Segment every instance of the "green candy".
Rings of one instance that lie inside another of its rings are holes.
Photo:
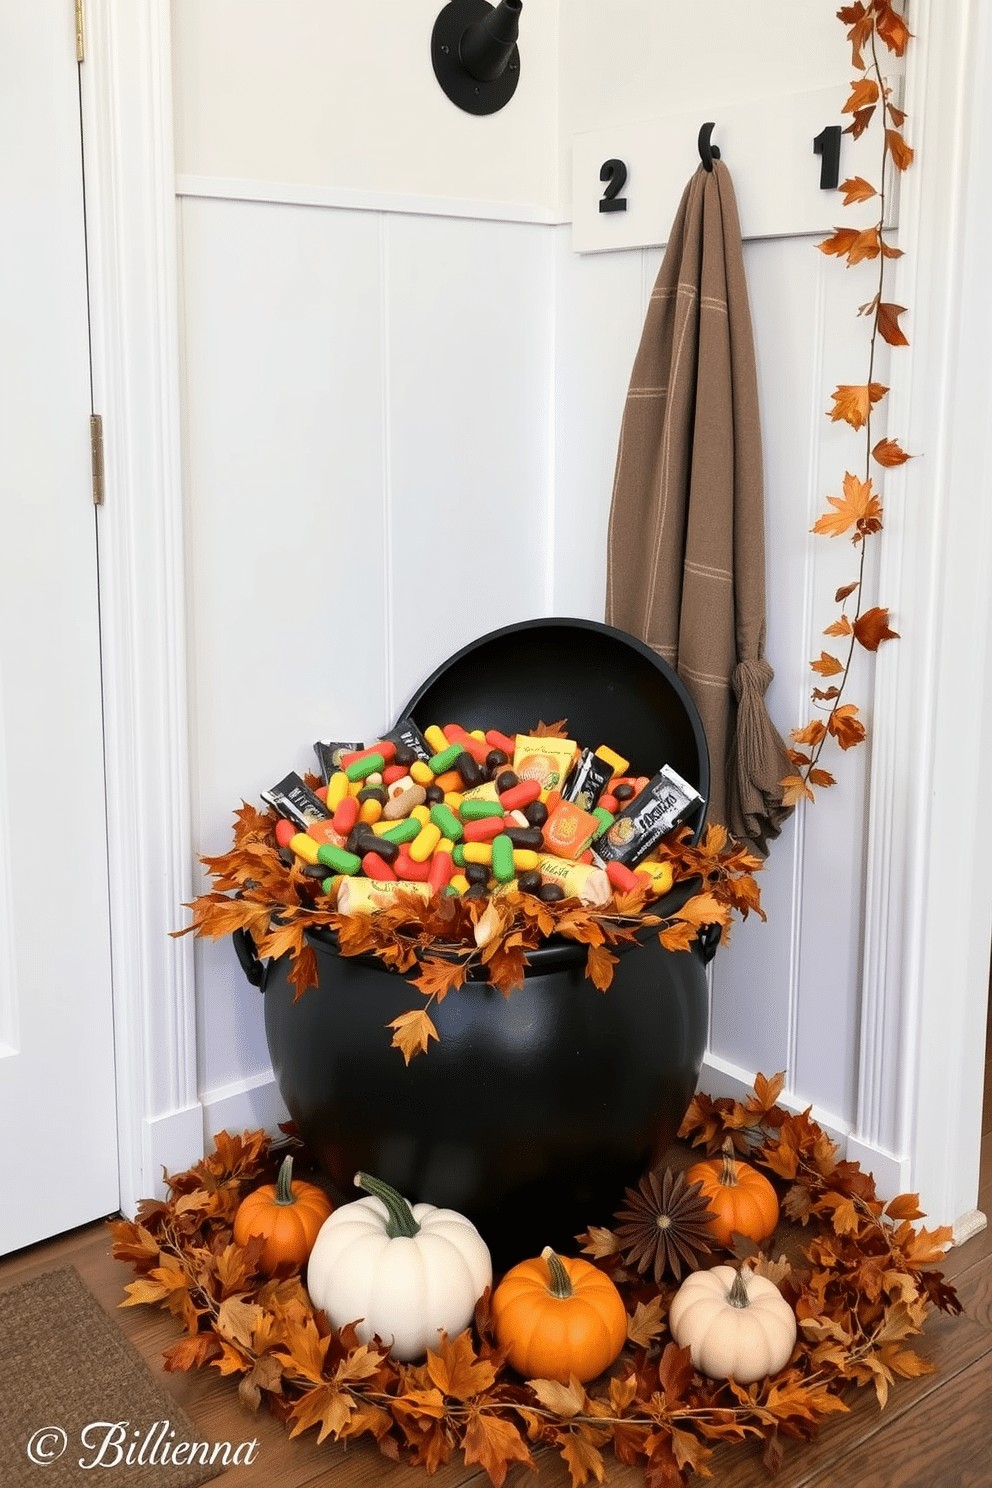
[[[346,767],[345,773],[350,782],[356,782],[364,779],[369,775],[376,772],[382,772],[385,767],[384,756],[377,752],[353,761]]]
[[[614,814],[610,812],[604,807],[595,807],[591,814],[600,822],[600,829],[596,836],[602,835],[614,822],[616,818]]]
[[[462,800],[458,810],[463,821],[473,821],[495,816],[501,816],[505,813],[503,806],[498,802],[475,798],[467,798]]]
[[[357,874],[361,868],[361,858],[347,851],[332,844],[321,844],[318,849],[317,860],[320,864],[332,869],[334,873],[350,876]]]
[[[429,759],[429,767],[436,776],[441,774],[453,767],[463,751],[463,746],[457,742]]]
[[[418,836],[422,826],[421,822],[416,817],[409,817],[401,820],[379,835],[383,838],[395,843],[402,844],[412,841]]]
[[[463,835],[463,829],[459,820],[447,805],[441,801],[433,805],[430,810],[430,821],[441,830],[443,837],[450,839],[453,843],[460,840]]]
[[[493,877],[499,882],[506,883],[513,879],[515,873],[512,842],[507,834],[503,833],[493,839],[491,869]]]

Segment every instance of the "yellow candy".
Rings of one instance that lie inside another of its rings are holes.
[[[336,771],[330,778],[327,789],[327,797],[326,802],[328,810],[333,814],[334,810],[349,793],[350,782],[344,771]]]
[[[594,753],[612,767],[613,776],[623,776],[630,765],[628,761],[611,749],[604,745],[600,745]]]
[[[410,817],[417,820],[423,825],[427,825],[430,819],[430,810],[428,806],[421,804],[413,807],[409,814]]]
[[[418,835],[409,845],[409,856],[414,862],[423,863],[432,855],[441,838],[441,829],[433,823],[428,820]]]
[[[449,882],[449,887],[455,888],[459,895],[466,893],[469,887],[469,882],[463,874],[458,873],[453,875]]]
[[[450,791],[444,794],[444,802],[453,812],[458,813],[461,803],[464,798],[464,793],[457,791]]]
[[[374,826],[380,820],[383,810],[383,804],[374,798],[370,798],[362,803],[359,812],[359,820]]]
[[[409,773],[415,783],[425,786],[432,784],[434,781],[434,776],[433,772],[425,761],[417,760],[410,766]]]
[[[513,863],[516,873],[531,871],[538,867],[539,859],[539,854],[534,850],[516,849],[513,853]]]
[[[317,863],[319,844],[306,833],[297,833],[290,840],[289,845],[294,854],[309,863]]]
[[[450,855],[452,853],[454,845],[450,838],[441,837],[434,850],[438,853],[446,853]]]
[[[634,872],[638,873],[645,873],[650,876],[654,892],[660,895],[668,892],[673,882],[673,871],[671,863],[652,861],[640,863]]]
[[[463,856],[466,863],[484,864],[489,865],[492,859],[492,848],[490,843],[480,842],[468,842],[463,845]]]
[[[449,742],[442,729],[437,725],[430,725],[424,732],[424,739],[431,747],[438,754],[448,748]]]

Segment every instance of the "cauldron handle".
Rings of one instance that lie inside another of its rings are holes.
[[[696,941],[703,966],[707,966],[715,955],[721,941],[722,929],[718,923],[711,923],[701,928]]]
[[[237,958],[248,982],[264,993],[268,970],[268,963],[263,963],[258,956],[254,942],[242,926],[230,933]]]

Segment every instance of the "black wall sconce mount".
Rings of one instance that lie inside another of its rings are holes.
[[[438,15],[432,34],[431,47],[432,62],[437,79],[448,98],[463,110],[476,115],[492,114],[505,106],[515,91],[519,76],[519,56],[516,42],[522,0],[500,0],[495,7],[486,0],[451,0]]]

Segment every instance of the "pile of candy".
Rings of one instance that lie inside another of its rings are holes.
[[[456,724],[432,725],[421,733],[411,719],[403,719],[391,733],[372,744],[315,744],[324,783],[314,791],[295,773],[262,795],[279,815],[276,834],[280,849],[334,898],[339,913],[372,912],[401,890],[427,899],[442,894],[482,897],[514,889],[549,902],[572,896],[589,905],[606,905],[614,892],[642,888],[653,898],[672,887],[672,867],[657,855],[663,837],[702,807],[702,797],[667,764],[652,778],[627,774],[629,762],[604,744],[590,750],[564,738],[465,729]]]

